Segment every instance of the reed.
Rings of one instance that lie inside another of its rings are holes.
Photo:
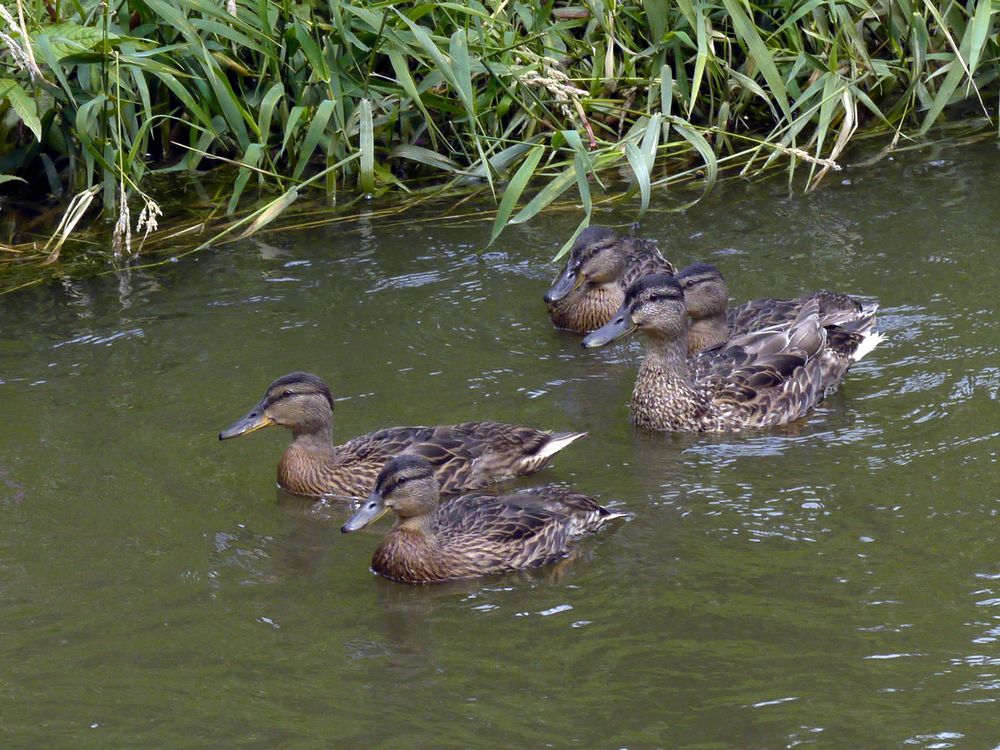
[[[578,5],[510,1],[438,3],[363,2],[359,0],[122,0],[5,0],[0,16],[0,115],[0,189],[16,196],[49,197],[67,206],[43,253],[35,243],[31,252],[54,264],[66,241],[100,210],[114,222],[112,254],[130,256],[168,232],[157,231],[162,214],[150,177],[227,167],[229,185],[218,212],[227,216],[224,236],[254,234],[307,195],[332,202],[395,191],[412,196],[477,187],[491,192],[497,205],[492,235],[530,219],[572,190],[585,228],[596,199],[636,198],[639,213],[647,209],[653,189],[694,177],[708,191],[723,168],[749,176],[782,167],[791,183],[812,190],[833,169],[859,132],[881,132],[888,148],[921,136],[967,100],[989,117],[985,99],[996,95],[1000,58],[999,9],[988,0],[781,0],[757,4],[744,0],[584,0]],[[11,257],[20,246],[12,240],[0,253]]]

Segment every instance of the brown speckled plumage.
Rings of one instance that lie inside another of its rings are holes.
[[[433,466],[443,492],[451,494],[481,488],[491,483],[534,472],[543,466],[553,454],[583,435],[579,433],[557,433],[495,422],[472,422],[443,426],[394,427],[362,435],[334,447],[332,440],[332,397],[326,384],[316,376],[306,373],[292,373],[273,382],[264,397],[247,415],[221,434],[220,438],[233,437],[263,426],[278,424],[292,429],[293,440],[280,459],[277,475],[279,486],[294,494],[314,497],[329,496],[364,497],[371,491],[380,470],[389,459],[403,452],[425,456]]]
[[[638,327],[647,335],[647,353],[638,373],[629,409],[632,422],[640,428],[662,431],[731,431],[784,424],[802,417],[839,384],[850,365],[877,344],[880,337],[873,332],[874,312],[840,326],[824,326],[817,298],[804,302],[795,318],[785,324],[732,337],[727,343],[689,358],[687,336],[690,324],[682,290],[673,278],[661,275],[646,277],[630,287],[621,311],[608,325],[584,339],[584,346],[602,345]]]
[[[825,327],[845,325],[863,319],[867,313],[860,302],[845,294],[826,290],[821,290],[792,299],[763,298],[751,301],[732,309],[728,309],[728,289],[723,276],[715,266],[705,263],[695,263],[678,273],[676,279],[684,292],[687,308],[692,321],[688,334],[689,353],[693,354],[726,342],[732,337],[742,335],[762,328],[789,324],[798,316],[804,305],[815,300],[821,324]]]
[[[549,319],[556,328],[576,333],[585,333],[598,328],[608,321],[619,308],[624,297],[624,289],[617,283],[605,285],[590,285],[574,290],[565,298],[548,306]]]
[[[607,510],[585,495],[566,489],[550,487],[534,488],[503,496],[477,495],[459,497],[439,503],[440,491],[426,459],[404,455],[391,460],[379,475],[373,494],[353,518],[344,525],[344,531],[357,530],[372,522],[388,509],[397,515],[396,523],[374,552],[371,569],[390,580],[405,583],[429,583],[503,573],[550,564],[566,556],[573,541],[597,530],[607,522],[622,515]]]
[[[635,280],[650,273],[675,273],[675,267],[661,255],[655,242],[632,236],[619,236],[606,227],[588,227],[580,236],[571,250],[564,269],[545,296],[550,319],[555,327],[577,333],[586,333],[602,326],[615,314],[624,299],[625,289]]]

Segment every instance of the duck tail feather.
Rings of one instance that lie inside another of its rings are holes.
[[[851,360],[855,362],[859,361],[865,356],[873,350],[884,340],[885,336],[880,332],[873,331],[867,334],[861,341],[851,355]]]
[[[539,450],[535,455],[540,459],[546,459],[565,448],[575,441],[579,439],[587,436],[587,432],[573,433],[554,433],[551,437]]]

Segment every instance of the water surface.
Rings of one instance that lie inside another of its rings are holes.
[[[655,205],[640,227],[679,265],[707,259],[723,267],[734,300],[830,287],[880,298],[887,340],[807,422],[778,431],[712,437],[637,435],[624,415],[641,343],[585,353],[575,337],[551,331],[540,298],[555,269],[546,262],[580,217],[555,213],[508,231],[485,253],[488,222],[450,222],[432,212],[265,238],[122,277],[73,281],[0,299],[0,736],[4,747],[412,747],[997,748],[1000,742],[1000,555],[998,551],[1000,396],[997,320],[1000,150],[992,144],[911,154],[843,174],[812,195],[787,196],[783,182],[726,185],[683,214]],[[220,445],[215,435],[257,400],[271,379],[297,368],[321,374],[337,395],[335,433],[342,439],[383,426],[492,419],[591,432],[540,474],[515,484],[570,483],[633,517],[582,545],[578,559],[560,570],[409,589],[372,576],[367,565],[385,525],[344,537],[342,507],[315,507],[276,491],[273,471],[288,434],[274,428]],[[625,226],[632,212],[598,214],[595,221]]]

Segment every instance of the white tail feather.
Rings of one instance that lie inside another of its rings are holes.
[[[885,338],[881,332],[872,332],[865,336],[851,356],[851,360],[855,362],[859,361],[879,345]]]
[[[536,456],[542,459],[546,459],[563,449],[578,439],[587,436],[586,432],[581,433],[558,433],[552,436],[551,440],[539,450]]]

